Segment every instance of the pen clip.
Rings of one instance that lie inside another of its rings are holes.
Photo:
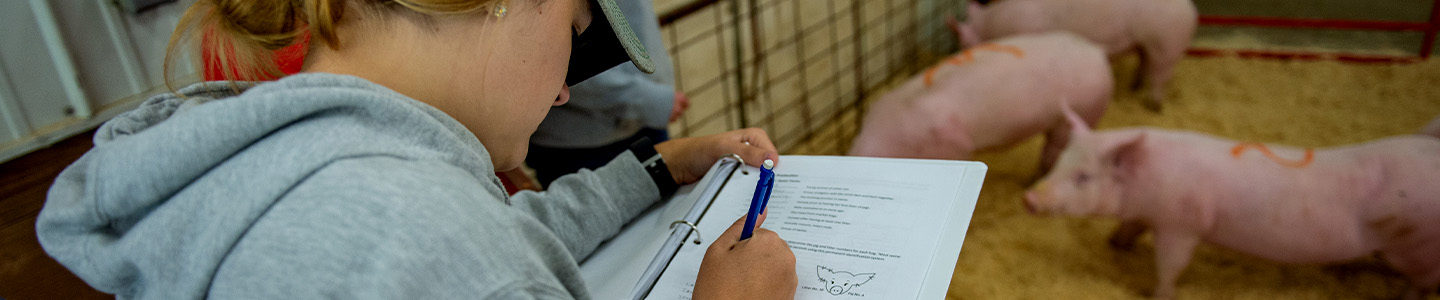
[[[676,225],[685,225],[689,227],[691,231],[693,231],[696,236],[694,243],[697,245],[702,244],[700,232],[695,224],[689,221],[683,220],[676,220],[669,225],[672,230]]]

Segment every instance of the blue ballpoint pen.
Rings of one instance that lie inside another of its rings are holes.
[[[773,164],[769,170],[762,171],[762,173],[768,173],[768,178],[767,183],[765,187],[764,195],[761,199],[761,208],[760,212],[763,213],[767,209],[768,205],[768,201],[770,200],[772,191],[773,191],[776,177],[772,170],[773,170]]]
[[[761,169],[755,192],[746,218],[744,227],[739,240],[745,240],[751,237],[756,224],[757,219],[764,210],[768,202],[774,181],[774,172],[773,174],[774,161],[766,159]]]

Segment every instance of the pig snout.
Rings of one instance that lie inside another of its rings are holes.
[[[1026,209],[1031,215],[1040,215],[1044,213],[1049,203],[1049,198],[1045,196],[1049,188],[1047,180],[1041,180],[1027,190],[1023,196],[1023,202]]]
[[[838,285],[831,285],[827,292],[833,295],[839,295],[845,292],[845,290],[842,286]]]

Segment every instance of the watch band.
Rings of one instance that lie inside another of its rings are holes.
[[[660,191],[661,198],[668,198],[678,190],[679,186],[675,181],[666,164],[662,156],[655,150],[654,145],[648,137],[642,137],[630,145],[629,149],[634,156],[638,159]]]

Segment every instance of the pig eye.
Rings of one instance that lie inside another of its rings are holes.
[[[1076,174],[1074,181],[1077,185],[1083,185],[1088,183],[1088,182],[1091,178],[1090,174],[1083,172]]]

